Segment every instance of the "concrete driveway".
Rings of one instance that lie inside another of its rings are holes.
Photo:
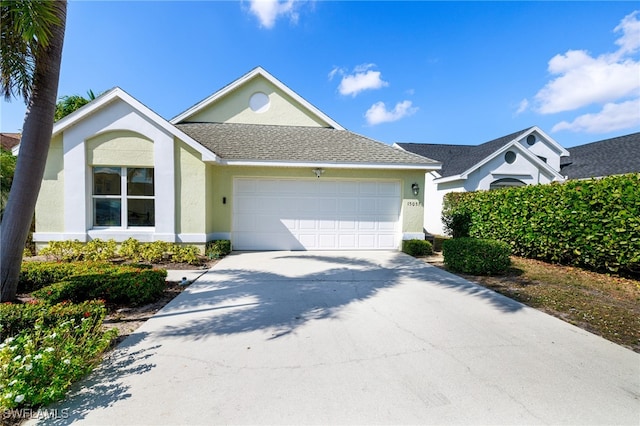
[[[57,407],[61,418],[46,424],[65,424],[75,421],[84,424],[472,424],[640,424],[640,355],[401,253],[393,252],[253,252],[232,254],[220,262],[122,344],[72,397]]]

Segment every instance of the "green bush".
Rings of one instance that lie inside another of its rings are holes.
[[[186,245],[174,244],[162,241],[157,241],[150,243],[141,243],[133,238],[129,238],[119,245],[113,238],[106,241],[99,239],[91,240],[85,244],[78,241],[52,241],[47,246],[40,250],[40,254],[52,257],[59,262],[70,262],[82,260],[93,261],[106,261],[115,259],[119,257],[135,262],[145,261],[151,263],[158,263],[163,261],[186,262],[192,264],[198,263],[200,253],[198,248],[192,245]]]
[[[160,270],[141,268],[136,268],[132,266],[114,266],[101,272],[71,276],[62,281],[51,284],[32,293],[34,297],[50,303],[57,303],[63,301],[80,302],[95,299],[101,299],[112,304],[118,304],[139,305],[156,301],[161,297],[166,286],[165,280],[167,275],[166,270]]]
[[[77,240],[67,240],[63,241],[50,241],[48,245],[40,250],[39,254],[46,256],[52,256],[55,260],[60,261],[68,262],[81,260],[84,254],[84,244]]]
[[[510,249],[509,245],[503,242],[492,240],[463,237],[447,240],[443,242],[443,248],[444,264],[453,271],[476,275],[488,275],[504,273],[510,265]]]
[[[574,180],[561,184],[535,185],[492,191],[446,194],[443,214],[451,221],[456,217],[466,217],[470,236],[495,239],[508,243],[515,255],[558,263],[579,266],[598,271],[640,273],[640,173],[587,180]]]
[[[134,262],[138,262],[142,259],[141,252],[141,243],[137,240],[131,237],[121,243],[119,250],[119,254],[123,257],[128,259]]]
[[[196,246],[190,245],[185,245],[173,244],[171,251],[171,257],[172,261],[176,262],[193,264],[197,264],[199,261],[199,257],[200,251]]]
[[[0,412],[10,409],[25,407],[37,407],[62,399],[71,384],[87,374],[100,362],[102,353],[109,347],[117,331],[102,332],[101,327],[106,311],[103,305],[97,301],[76,306],[68,304],[49,306],[42,304],[0,305],[0,311],[3,327],[8,323],[15,332],[3,339],[0,345]],[[28,318],[28,322],[13,321]]]
[[[142,260],[151,263],[157,263],[161,261],[169,258],[168,253],[170,248],[170,244],[166,242],[162,241],[153,241],[155,242],[142,244],[140,253]]]
[[[231,240],[217,240],[208,242],[207,242],[205,250],[205,255],[211,259],[215,259],[223,257],[227,255],[231,252]]]
[[[83,248],[83,256],[85,260],[94,261],[107,261],[113,259],[117,256],[118,250],[117,243],[112,239],[106,241],[96,238],[86,243]]]
[[[416,239],[410,240],[404,240],[402,243],[402,250],[403,252],[412,256],[422,256],[429,255],[433,253],[432,245],[429,241]]]
[[[28,329],[32,329],[36,323],[40,323],[43,327],[51,327],[60,322],[75,320],[81,320],[84,318],[96,318],[103,315],[104,307],[104,302],[94,300],[85,302],[78,304],[74,304],[66,302],[52,305],[37,301],[21,304],[16,304],[8,303],[0,304],[0,341],[18,334],[22,331]]]
[[[137,268],[121,266],[103,262],[72,262],[68,263],[48,262],[23,262],[19,279],[18,290],[24,293],[34,291],[51,284],[68,278],[73,276],[86,275],[92,275],[106,273],[116,270],[135,270]]]

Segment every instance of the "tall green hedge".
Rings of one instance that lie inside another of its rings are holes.
[[[640,173],[589,180],[573,180],[562,184],[536,185],[498,190],[461,193],[450,193],[445,196],[443,219],[449,233],[457,237],[467,236],[500,240],[510,244],[513,254],[552,262],[579,266],[602,271],[640,273]]]

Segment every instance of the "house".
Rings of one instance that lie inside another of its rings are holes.
[[[15,156],[16,152],[14,151],[19,144],[20,143],[21,135],[20,133],[6,133],[2,132],[4,133],[0,133],[0,145],[3,149],[12,152]]]
[[[230,239],[235,250],[399,249],[402,239],[424,238],[423,227],[425,174],[441,168],[438,162],[350,132],[259,66],[169,121],[160,116],[120,88],[110,90],[85,106],[55,123],[44,177],[36,208],[35,241],[39,248],[50,241],[75,239],[85,242],[96,238],[122,241],[130,237],[146,242],[158,240],[194,244],[202,248],[209,240]]]
[[[568,149],[570,155],[561,159],[561,173],[570,179],[582,179],[640,172],[640,132],[585,144]]]
[[[446,193],[493,189],[505,187],[566,181],[561,169],[562,159],[570,153],[539,128],[534,126],[478,145],[454,145],[407,143],[395,143],[395,147],[442,163],[441,169],[426,172],[425,189],[424,227],[427,232],[433,234],[444,234],[441,217],[443,198]]]

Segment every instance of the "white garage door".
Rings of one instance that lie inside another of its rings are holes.
[[[235,250],[324,250],[347,249],[397,249],[401,238],[399,225],[400,207],[400,183],[396,181],[340,180],[315,179],[304,180],[236,178],[234,184],[232,243]]]

